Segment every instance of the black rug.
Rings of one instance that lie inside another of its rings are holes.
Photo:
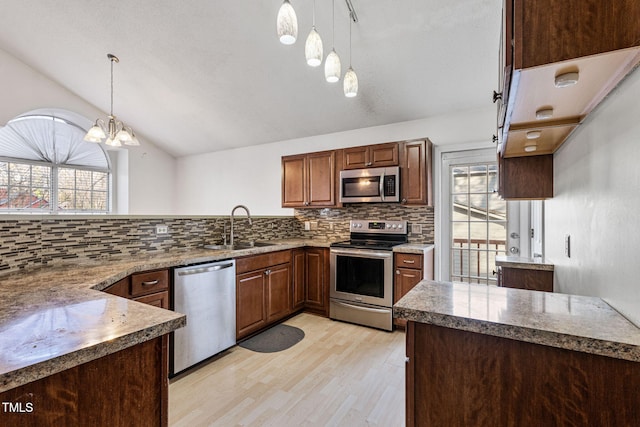
[[[271,328],[238,344],[239,346],[256,352],[267,353],[277,352],[285,350],[291,347],[303,339],[305,335],[303,330],[298,328],[283,324],[279,324]]]

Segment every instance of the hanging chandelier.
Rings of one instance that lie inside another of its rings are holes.
[[[124,145],[139,146],[140,144],[132,128],[125,125],[120,121],[116,120],[116,116],[113,113],[113,66],[114,62],[118,63],[119,59],[114,54],[106,54],[111,64],[111,85],[110,112],[107,123],[103,120],[99,118],[95,122],[94,126],[90,128],[84,138],[86,142],[100,143],[104,141],[106,145],[117,147]]]
[[[276,26],[278,37],[281,43],[289,45],[294,44],[297,38],[298,29],[297,16],[289,0],[284,0],[278,12]],[[345,97],[356,97],[358,92],[358,78],[351,64],[352,39],[351,41],[351,21],[357,23],[358,19],[351,0],[345,0],[349,14],[349,67],[344,76],[343,88]],[[313,4],[312,27],[305,44],[305,58],[308,65],[316,67],[322,64],[323,58],[323,42],[316,29],[315,16],[315,0]],[[340,59],[335,49],[335,0],[332,0],[332,49],[324,59],[324,76],[326,81],[332,83],[338,82],[341,77],[341,64]]]

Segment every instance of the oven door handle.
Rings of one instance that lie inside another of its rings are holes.
[[[334,300],[333,303],[338,305],[352,309],[356,309],[362,311],[376,313],[388,313],[390,310],[390,308],[384,309],[379,309],[350,304]]]
[[[331,248],[330,251],[331,254],[351,256],[357,256],[371,258],[391,258],[392,254],[392,251],[379,251],[364,249],[365,250],[357,249],[339,249]]]

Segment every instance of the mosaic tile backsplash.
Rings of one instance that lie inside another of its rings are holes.
[[[223,242],[223,233],[229,234],[229,216],[215,217],[157,217],[139,218],[119,217],[97,218],[76,218],[0,219],[0,273],[9,273],[32,267],[67,263],[73,260],[100,259],[112,256],[131,256],[175,249],[201,248],[204,244],[218,244]],[[409,241],[417,243],[432,243],[434,234],[433,208],[427,207],[409,207],[393,204],[352,204],[340,209],[296,209],[293,217],[254,217],[250,226],[244,216],[236,216],[234,230],[236,242],[242,242],[292,238],[311,238],[327,240],[343,240],[349,237],[349,219],[380,219],[407,220],[412,227],[415,223],[421,226],[421,233],[409,233]],[[166,234],[156,234],[156,225],[166,225],[170,231]],[[304,231],[304,224],[308,220],[314,229]]]

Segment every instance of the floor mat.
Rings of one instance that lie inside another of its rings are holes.
[[[238,344],[239,346],[256,352],[267,353],[279,352],[291,347],[302,340],[305,336],[304,331],[296,327],[283,324],[279,324],[271,328]]]

